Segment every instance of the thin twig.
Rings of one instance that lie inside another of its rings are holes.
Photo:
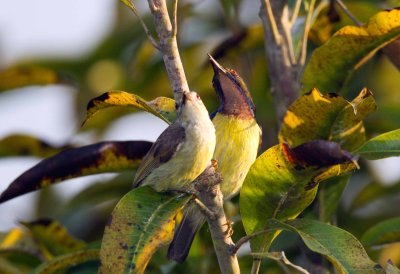
[[[294,6],[291,17],[289,21],[290,26],[292,27],[297,19],[300,9],[302,1],[303,0],[296,0],[295,6]]]
[[[307,50],[308,34],[311,27],[311,22],[314,9],[314,7],[316,0],[311,0],[310,3],[309,9],[308,9],[306,18],[302,40],[300,55],[298,59],[298,64],[301,66],[299,67],[303,67],[305,63],[307,54]]]
[[[282,251],[278,252],[274,252],[260,253],[251,253],[255,256],[261,257],[265,257],[276,261],[284,268],[285,272],[290,273],[288,268],[285,266],[289,266],[297,270],[302,273],[306,274],[310,274],[306,269],[302,268],[302,267],[292,263],[285,255],[286,254]]]
[[[356,18],[350,11],[346,6],[341,0],[334,0],[338,5],[346,14],[357,26],[361,26],[364,24]]]
[[[160,46],[159,45],[151,33],[146,24],[138,12],[132,1],[133,0],[120,0],[125,4],[132,10],[134,14],[137,18],[141,24],[149,41],[153,46],[155,48],[158,50],[160,50]]]
[[[177,16],[178,4],[178,0],[174,0],[173,6],[173,10],[172,25],[172,32],[171,36],[174,37],[178,36],[177,35]]]
[[[236,254],[237,252],[243,244],[247,242],[253,238],[262,234],[276,230],[277,229],[267,229],[259,231],[258,231],[249,235],[245,236],[241,238],[236,242],[235,246],[232,247],[231,252],[232,254]]]
[[[276,44],[280,44],[281,38],[280,34],[279,33],[277,25],[272,9],[271,5],[270,0],[264,0],[265,5],[266,9],[267,17],[269,21],[273,35],[274,39]]]
[[[284,33],[285,43],[288,50],[291,65],[295,65],[296,64],[296,60],[293,46],[292,35],[292,27],[289,20],[289,12],[287,4],[283,11],[282,15],[282,19],[281,21]]]

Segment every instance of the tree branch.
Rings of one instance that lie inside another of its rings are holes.
[[[176,26],[173,29],[166,5],[165,0],[148,0],[148,2],[153,18],[159,41],[158,44],[163,57],[164,62],[174,95],[176,102],[181,102],[181,97],[183,92],[190,92],[189,88],[183,67],[178,49],[176,37],[175,38],[174,33]]]
[[[290,13],[284,11],[286,3],[284,0],[277,0],[270,2],[270,0],[261,0],[261,6],[259,14],[263,24],[265,43],[265,48],[271,83],[271,93],[273,98],[278,125],[280,124],[288,107],[299,95],[300,85],[297,79],[297,66],[293,65],[293,60],[291,60],[291,41],[290,30],[286,30],[284,29],[290,27],[290,21],[288,17]]]
[[[222,180],[222,176],[216,172],[214,166],[211,166],[199,176],[194,184],[195,189],[198,191],[198,199],[204,204],[211,214],[205,214],[209,227],[220,268],[222,274],[239,274],[240,272],[239,266],[236,254],[232,253],[231,250],[234,245],[229,232],[229,229],[223,229],[229,224],[223,209],[223,196],[220,190],[220,183]]]

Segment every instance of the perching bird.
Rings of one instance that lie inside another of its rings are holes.
[[[221,66],[210,56],[210,61],[214,70],[214,76],[212,82],[220,103],[219,107],[216,112],[212,115],[212,121],[215,127],[217,142],[214,154],[213,159],[217,160],[218,166],[217,171],[222,174],[223,180],[220,186],[225,200],[229,199],[234,196],[239,192],[248,171],[250,167],[256,159],[260,142],[261,130],[255,119],[255,106],[244,82],[234,70],[226,69]],[[199,211],[196,205],[190,203],[185,210],[182,220],[175,233],[174,238],[169,247],[168,254],[168,258],[182,263],[186,258],[195,235],[205,221],[204,217]]]
[[[216,141],[215,129],[211,121],[207,110],[197,93],[193,92],[185,92],[182,96],[182,100],[181,104],[177,104],[177,120],[172,124],[160,135],[143,160],[137,171],[134,181],[134,187],[145,185],[151,185],[156,191],[183,190],[203,172],[211,163]]]

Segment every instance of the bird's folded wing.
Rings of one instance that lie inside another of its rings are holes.
[[[134,182],[134,187],[139,186],[144,179],[155,169],[164,163],[168,162],[175,154],[179,148],[180,144],[184,143],[185,135],[185,129],[178,123],[173,123],[162,133],[153,145],[143,160],[137,171]]]

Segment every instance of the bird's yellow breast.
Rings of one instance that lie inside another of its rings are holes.
[[[255,119],[242,119],[232,116],[225,115],[218,113],[212,120],[216,130],[216,146],[213,158],[218,161],[218,171],[223,175],[223,181],[221,184],[221,190],[226,200],[238,193],[250,167],[256,159],[260,140],[261,130]]]

